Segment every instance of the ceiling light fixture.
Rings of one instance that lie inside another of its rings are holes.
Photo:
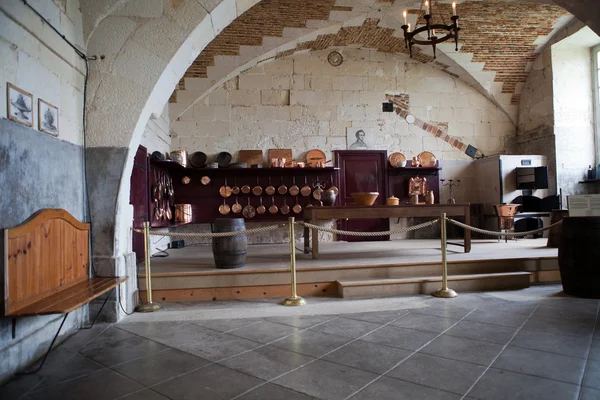
[[[401,27],[404,32],[404,36],[406,47],[409,47],[410,55],[412,59],[412,45],[432,45],[434,60],[436,57],[436,45],[450,39],[454,39],[456,44],[456,51],[458,51],[458,41],[459,33],[457,9],[456,2],[452,3],[453,14],[451,18],[453,24],[447,25],[445,22],[437,0],[422,0],[421,7],[418,14],[415,29],[411,31],[411,27],[407,20],[408,14],[406,10],[403,13],[404,23]],[[433,15],[433,7],[434,3],[441,19],[441,23],[432,23]],[[418,21],[424,11],[424,18],[427,25],[418,27]],[[427,31],[427,38],[425,39],[424,35],[418,35]]]

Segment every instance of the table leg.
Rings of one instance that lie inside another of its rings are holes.
[[[467,229],[465,229],[464,236],[464,252],[468,254],[471,250],[471,230]],[[469,225],[471,224],[470,211],[470,206],[466,206],[465,209],[465,224]]]
[[[319,253],[318,234],[318,230],[314,228],[312,230],[312,259],[318,259]],[[314,216],[311,221],[312,224],[317,225],[318,221]]]
[[[308,254],[310,251],[310,244],[309,240],[310,230],[308,227],[304,226],[303,230],[304,240],[304,254]],[[305,219],[304,222],[310,222]]]

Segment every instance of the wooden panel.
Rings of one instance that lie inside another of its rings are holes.
[[[268,152],[268,156],[267,163],[270,167],[271,163],[272,158],[285,158],[286,160],[286,167],[291,167],[292,165],[292,150],[290,149],[269,149]]]
[[[247,162],[247,167],[251,167],[251,165],[256,164],[263,164],[263,155],[262,150],[240,150],[238,158],[240,162]]]
[[[29,306],[16,310],[8,315],[12,316],[35,315],[66,313],[78,308],[105,293],[120,284],[126,281],[129,277],[121,278],[98,278],[88,279],[73,286],[66,290],[61,291]]]
[[[291,296],[291,288],[289,284],[287,285],[243,286],[237,287],[182,289],[153,290],[152,293],[154,301],[167,302],[196,301],[219,300],[249,299],[258,298],[282,298]],[[321,283],[306,283],[297,285],[297,293],[301,296],[332,296],[337,297],[337,282],[323,282]],[[145,290],[141,290],[140,295],[143,301],[147,301],[147,294]]]
[[[89,269],[89,225],[81,223],[64,210],[49,209],[38,212],[24,223],[14,228],[5,230],[5,302],[4,315],[12,315],[15,311],[32,304],[50,295],[88,279]]]
[[[133,207],[133,228],[142,228],[145,221],[149,221],[149,200],[148,177],[148,164],[147,149],[143,146],[139,146],[134,159],[134,164],[130,180],[130,203]],[[136,260],[139,262],[143,261],[145,256],[143,234],[132,232],[132,248],[136,255]]]

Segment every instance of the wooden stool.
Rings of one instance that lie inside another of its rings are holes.
[[[561,231],[562,224],[560,224],[549,229],[549,234],[547,243],[547,247],[558,248],[560,243]],[[551,219],[550,224],[553,224],[557,222],[562,220],[564,217],[568,217],[568,210],[564,210],[556,209],[557,210],[552,210],[551,215]]]

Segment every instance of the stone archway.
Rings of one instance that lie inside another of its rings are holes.
[[[160,113],[181,77],[204,48],[221,30],[259,0],[82,0],[89,54],[105,55],[103,59],[92,65],[90,71],[87,107],[88,182],[95,262],[97,271],[104,275],[114,274],[136,276],[134,257],[130,252],[130,239],[131,213],[129,205],[129,178],[133,164],[133,157],[151,113]],[[600,34],[600,16],[592,13],[594,0],[554,0]],[[126,307],[134,302],[135,283],[131,279],[124,303]],[[116,315],[121,313],[116,303],[113,308]]]

